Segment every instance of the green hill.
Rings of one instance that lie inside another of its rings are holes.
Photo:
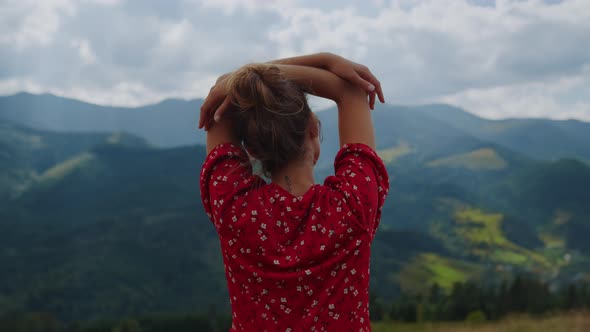
[[[161,150],[151,148],[104,144],[90,149],[56,165],[35,179],[26,191],[8,205],[1,206],[0,241],[4,244],[0,254],[0,264],[6,273],[0,274],[0,283],[4,301],[0,301],[0,312],[22,309],[52,312],[66,319],[85,319],[103,317],[119,317],[147,312],[200,310],[207,311],[210,305],[226,308],[226,291],[217,238],[200,204],[198,188],[199,171],[205,152],[203,147],[191,147]]]
[[[434,104],[417,107],[417,111],[439,120],[482,140],[499,144],[528,156],[539,159],[556,160],[564,158],[578,158],[590,161],[590,123],[574,120],[524,119],[487,120],[476,116],[463,110],[447,105]]]
[[[199,111],[202,100],[189,101],[174,99],[166,100],[156,104],[133,108],[129,107],[119,107],[101,106],[66,98],[59,97],[49,94],[36,95],[27,93],[20,93],[12,96],[0,97],[0,118],[32,128],[51,131],[88,133],[101,132],[114,132],[123,131],[142,137],[152,144],[157,146],[168,147],[205,143],[205,137],[202,131],[197,130]]]
[[[26,109],[25,101],[37,100],[37,105],[22,114],[38,114],[30,110],[47,106],[48,113],[37,118],[19,118],[42,126],[44,121],[56,121],[52,112],[73,117],[73,122],[65,121],[61,130],[71,130],[70,125],[80,125],[79,132],[57,132],[26,128],[11,122],[0,121],[0,267],[0,314],[18,310],[51,312],[63,319],[113,318],[159,312],[227,310],[228,304],[218,239],[200,204],[199,171],[205,156],[205,147],[197,145],[159,149],[134,135],[122,133],[96,133],[89,130],[112,127],[114,123],[136,123],[150,141],[173,145],[187,138],[180,129],[176,139],[167,136],[178,119],[154,128],[146,123],[166,122],[159,111],[173,112],[184,102],[174,101],[139,109],[110,109],[109,116],[96,115],[105,108],[44,95],[33,98],[24,94],[0,99],[0,114],[18,118],[12,110]],[[392,189],[384,207],[380,230],[372,247],[372,291],[387,300],[403,291],[417,292],[434,282],[447,289],[453,282],[474,279],[487,280],[518,272],[533,273],[555,284],[576,278],[590,277],[590,248],[586,239],[590,231],[589,204],[590,166],[577,160],[538,161],[521,152],[507,140],[488,140],[476,132],[460,127],[459,122],[482,128],[491,123],[448,106],[438,106],[448,117],[433,116],[427,107],[386,106],[374,112],[379,153],[387,162]],[[324,139],[317,181],[332,171],[333,158],[338,148],[334,109],[321,112]],[[549,122],[577,139],[585,138],[585,124],[576,122]],[[509,136],[525,127],[518,125],[502,132]],[[92,120],[98,127],[84,127],[80,121]],[[109,122],[115,112],[129,113]],[[11,111],[7,112],[6,100],[11,100]],[[532,140],[528,143],[543,146],[542,142]],[[193,108],[189,101],[181,107]],[[563,141],[555,131],[556,141]]]
[[[146,142],[141,138],[120,132],[107,134],[103,133],[58,133],[31,129],[6,121],[0,121],[0,170],[0,198],[5,198],[17,195],[25,189],[31,181],[54,165],[94,146],[103,143],[131,146],[147,146]]]
[[[470,152],[446,157],[431,161],[427,165],[430,167],[441,167],[464,168],[472,170],[498,170],[506,168],[508,165],[506,161],[494,150],[489,148],[479,148],[481,149],[474,150]]]

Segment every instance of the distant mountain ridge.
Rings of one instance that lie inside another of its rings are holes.
[[[582,158],[590,162],[590,123],[576,120],[554,120],[538,118],[522,119],[487,120],[448,105],[441,104],[423,105],[415,109],[445,122],[482,140],[494,142],[535,158],[554,160],[561,158]]]
[[[562,158],[575,158],[590,162],[590,123],[575,120],[523,119],[488,120],[453,106],[441,104],[414,106],[379,105],[373,113],[378,143],[382,149],[392,148],[401,143],[400,138],[412,138],[422,145],[431,148],[433,153],[439,151],[440,145],[451,144],[475,145],[478,141],[495,143],[535,159],[556,160]],[[89,132],[122,131],[142,137],[155,146],[168,147],[205,143],[205,133],[197,128],[201,99],[189,100],[168,99],[156,104],[133,108],[101,106],[47,94],[38,95],[21,93],[10,96],[0,97],[0,119],[5,119],[31,128],[70,132]],[[317,112],[323,124],[326,151],[324,163],[328,163],[337,150],[335,109]]]
[[[122,131],[142,137],[152,144],[163,147],[169,147],[195,144],[204,142],[204,132],[197,130],[199,110],[202,100],[189,101],[177,99],[168,99],[156,104],[139,107],[120,107],[102,106],[47,94],[36,95],[27,93],[20,93],[14,95],[0,98],[0,118],[32,128],[62,132],[103,132]]]

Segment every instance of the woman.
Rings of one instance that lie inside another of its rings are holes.
[[[375,137],[370,111],[374,106],[376,96],[384,102],[379,82],[367,68],[332,54],[322,53],[259,64],[247,65],[219,79],[202,106],[199,126],[207,130],[207,157],[201,173],[201,193],[206,212],[216,227],[221,244],[232,309],[232,331],[370,331],[369,312],[369,268],[370,248],[381,214],[381,209],[389,187],[388,176],[382,161],[375,152]],[[307,104],[305,92],[335,101],[338,107],[340,149],[335,159],[335,175],[326,178],[323,185],[315,184],[313,168],[320,154],[319,123]],[[271,180],[268,184],[260,177],[252,174],[249,156],[260,160],[264,174]]]

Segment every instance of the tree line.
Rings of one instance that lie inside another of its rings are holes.
[[[474,282],[455,283],[450,291],[446,291],[434,283],[424,295],[402,294],[392,302],[387,303],[376,295],[371,295],[370,312],[372,321],[390,320],[406,322],[447,321],[461,321],[478,322],[501,319],[509,314],[526,313],[535,315],[576,310],[590,310],[590,284],[586,282],[572,283],[555,289],[548,284],[528,276],[518,276],[512,280],[507,280],[495,285],[486,285]],[[49,313],[37,312],[20,313],[16,312],[0,314],[0,331],[23,332],[181,332],[207,331],[216,332],[229,330],[231,319],[229,313],[218,313],[212,306],[208,313],[180,314],[153,314],[140,317],[132,317],[115,320],[102,320],[87,322],[64,322]]]
[[[446,292],[436,283],[432,285],[427,293],[423,295],[402,294],[391,303],[387,304],[377,296],[371,296],[371,321],[379,321],[385,319],[407,322],[438,321],[458,321],[462,320],[475,321],[497,320],[514,313],[525,313],[535,315],[540,315],[555,312],[590,309],[590,284],[586,282],[575,282],[559,287],[552,287],[547,283],[531,277],[520,275],[511,280],[505,280],[498,284],[492,285],[485,285],[471,281],[454,283],[451,290]]]

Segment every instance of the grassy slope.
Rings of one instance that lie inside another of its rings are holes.
[[[373,332],[475,332],[557,332],[581,332],[590,330],[590,312],[577,312],[545,317],[515,316],[509,317],[498,322],[492,322],[479,324],[457,323],[430,323],[408,324],[389,322],[372,323]]]
[[[439,167],[443,166],[450,167],[460,167],[472,170],[495,170],[507,168],[507,162],[494,150],[490,148],[481,148],[467,153],[441,158],[431,161],[427,165],[430,167]]]

